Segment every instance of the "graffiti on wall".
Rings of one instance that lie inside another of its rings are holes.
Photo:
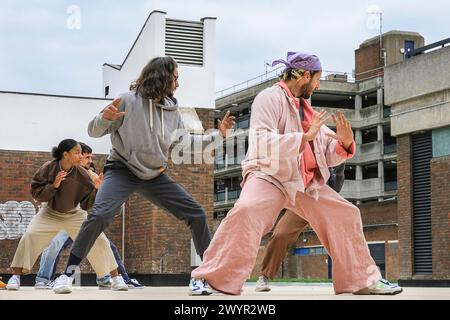
[[[28,225],[33,217],[36,213],[36,208],[31,202],[27,201],[18,202],[16,201],[8,201],[4,203],[0,203],[0,240],[11,239],[18,239],[24,234],[26,230]]]

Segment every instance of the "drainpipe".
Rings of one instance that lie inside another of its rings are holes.
[[[122,261],[125,262],[124,254],[125,250],[125,203],[123,203],[121,208],[122,216]]]

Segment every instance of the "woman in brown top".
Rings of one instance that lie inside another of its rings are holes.
[[[18,290],[20,286],[20,275],[29,273],[38,257],[59,231],[63,230],[67,232],[71,238],[75,239],[83,222],[87,216],[87,210],[92,206],[97,190],[102,182],[102,175],[94,183],[86,170],[79,165],[82,159],[80,143],[71,139],[65,139],[56,147],[52,149],[53,160],[47,162],[36,171],[31,183],[31,193],[34,199],[42,203],[40,210],[32,219],[20,241],[11,265],[14,275],[8,280],[7,290]],[[103,232],[97,239],[94,246],[87,257],[98,277],[102,277],[117,269],[117,264],[112,253],[109,242]],[[118,286],[115,290],[127,290],[126,283],[122,286]]]

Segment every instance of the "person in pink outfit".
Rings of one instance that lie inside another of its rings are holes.
[[[289,52],[286,60],[275,60],[272,65],[282,63],[286,65],[279,82],[259,93],[254,99],[249,134],[249,148],[245,159],[242,163],[243,179],[240,197],[221,223],[204,255],[202,264],[191,272],[189,295],[209,295],[214,289],[225,294],[239,295],[254,266],[262,237],[272,228],[281,210],[285,208],[298,215],[309,223],[333,260],[333,285],[335,293],[374,294],[396,294],[402,292],[401,288],[384,280],[374,262],[364,237],[359,209],[341,196],[326,184],[330,174],[329,167],[334,167],[355,155],[355,143],[350,123],[341,112],[331,117],[336,127],[335,133],[324,124],[328,120],[327,111],[315,112],[308,101],[313,92],[319,88],[322,67],[318,56],[299,52]]]

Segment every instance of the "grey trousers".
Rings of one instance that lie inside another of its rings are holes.
[[[143,180],[137,177],[121,163],[113,163],[106,166],[103,183],[98,191],[91,213],[81,227],[78,235],[72,247],[71,253],[80,259],[84,259],[88,254],[97,238],[111,223],[116,215],[120,213],[119,208],[134,191],[152,202],[160,208],[166,210],[180,220],[184,221],[191,231],[194,244],[198,254],[202,257],[205,250],[208,248],[211,238],[204,209],[192,197],[188,192],[164,173],[153,179],[149,180]]]

